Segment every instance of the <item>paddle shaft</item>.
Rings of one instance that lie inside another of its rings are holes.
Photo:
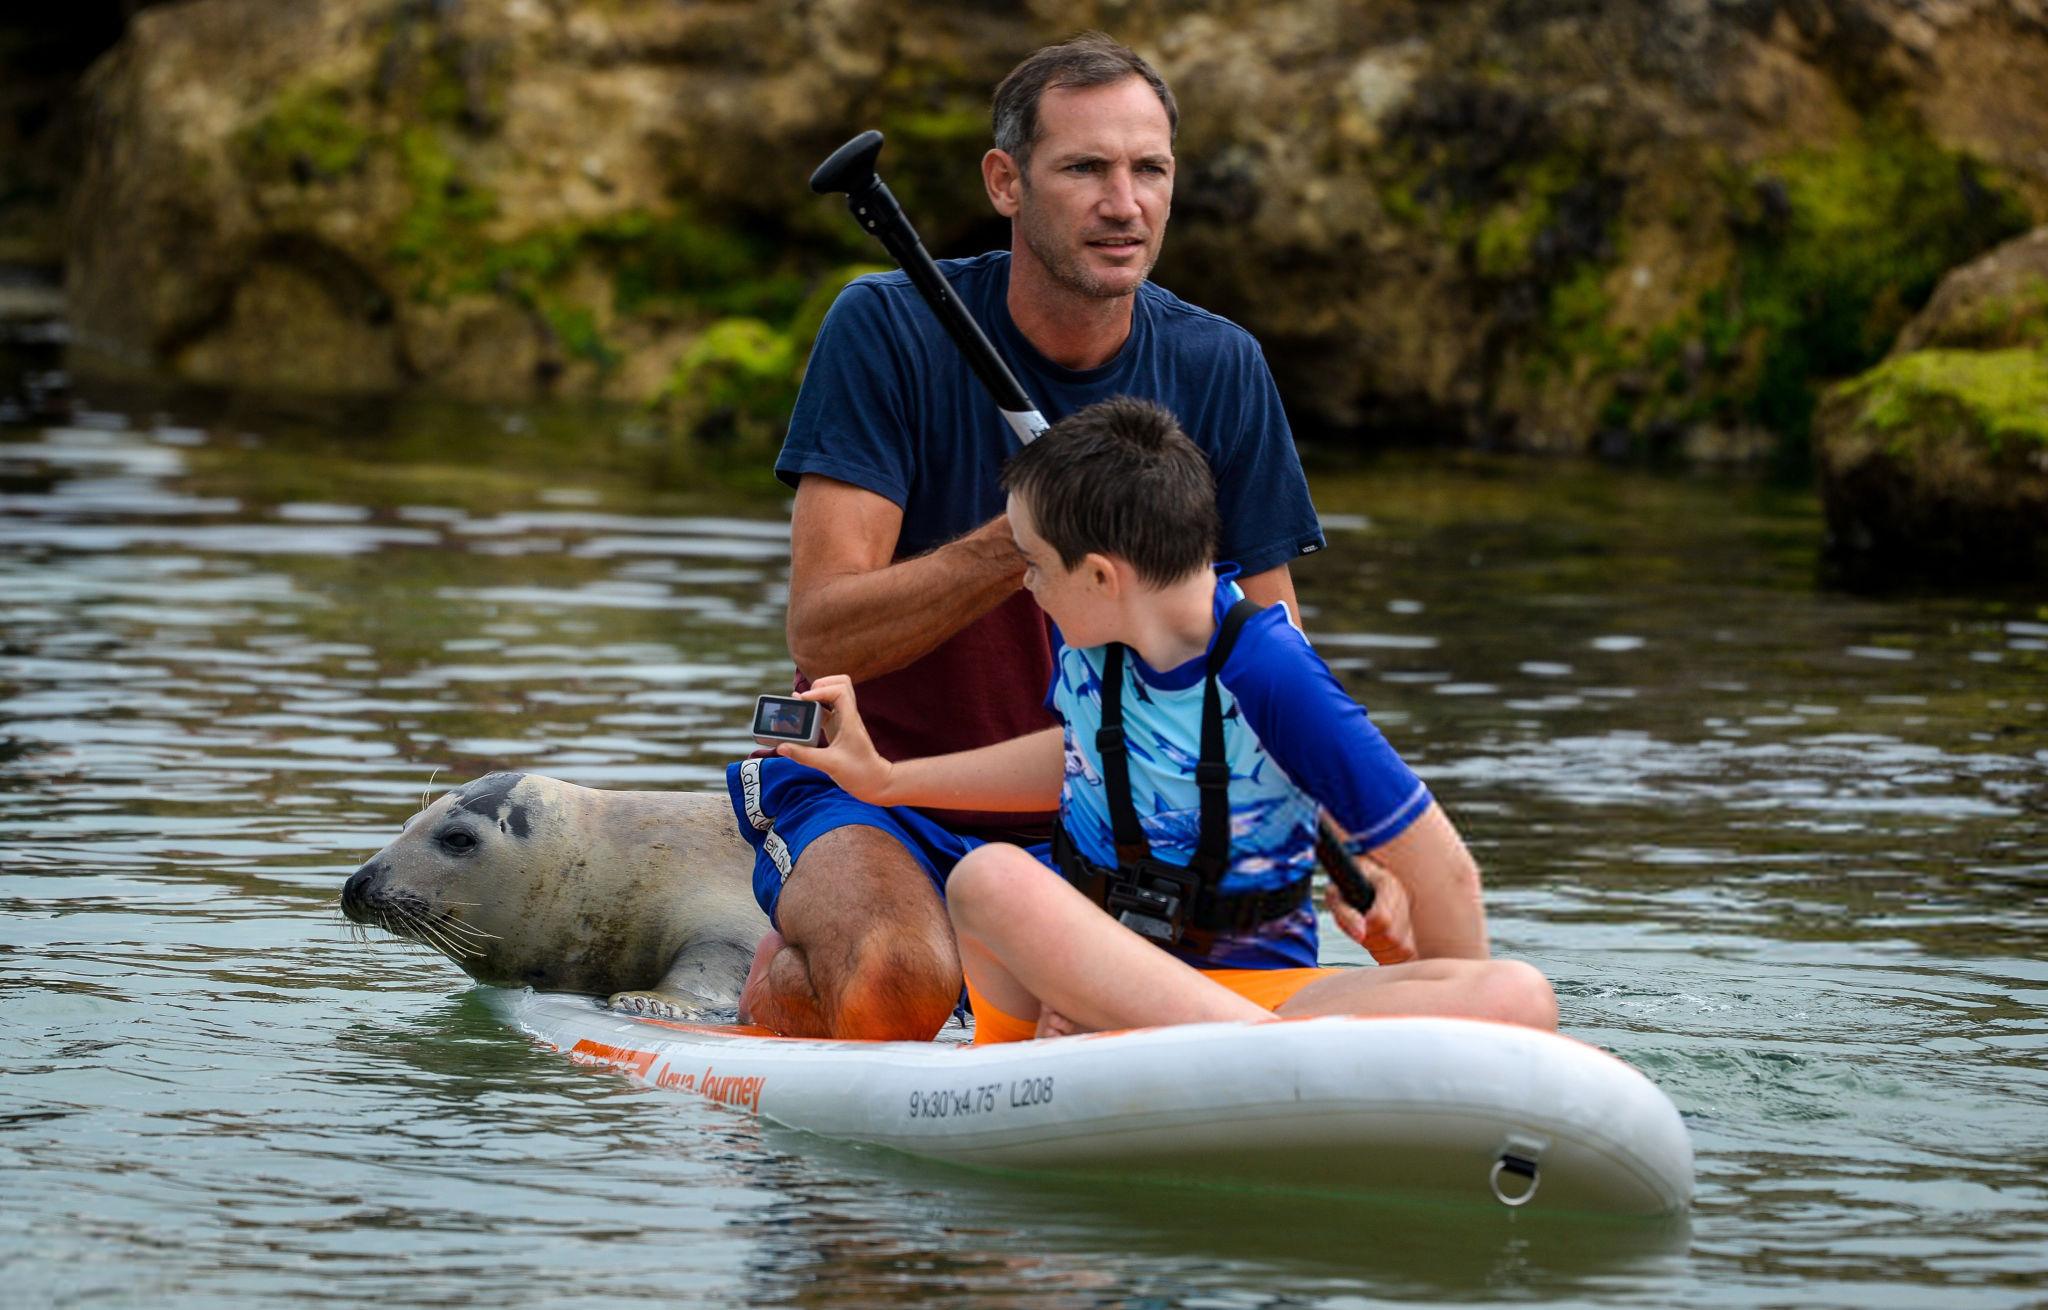
[[[1022,444],[1030,442],[1049,425],[932,259],[907,215],[874,169],[884,136],[870,129],[844,144],[813,172],[809,186],[818,194],[846,193],[849,210],[859,225],[880,240],[908,276],[997,405]],[[1362,914],[1370,911],[1376,894],[1328,815],[1319,815],[1316,851],[1319,860],[1345,900]]]
[[[814,172],[809,184],[819,195],[843,191],[855,221],[878,239],[895,258],[978,377],[1021,442],[1028,443],[1049,426],[937,266],[894,196],[873,169],[883,140],[881,132],[869,130],[843,145]]]

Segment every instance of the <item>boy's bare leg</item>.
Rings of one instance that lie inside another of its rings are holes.
[[[977,849],[959,863],[949,879],[947,902],[957,933],[962,962],[977,991],[992,1004],[1018,1019],[1036,1020],[1049,1008],[1074,1032],[1269,1016],[1267,1011],[1219,985],[1115,922],[1057,874],[1017,847],[995,844]]]
[[[1397,1015],[1480,1018],[1551,1030],[1556,1029],[1558,1013],[1553,989],[1540,971],[1517,960],[1433,959],[1386,967],[1351,969],[1311,982],[1275,1011],[1286,1017],[1326,1014]]]
[[[960,964],[943,902],[918,863],[893,837],[875,828],[855,824],[812,840],[790,874],[776,908],[780,931],[763,940],[742,994],[741,1013],[748,1020],[790,1036],[930,1040],[955,1009],[961,985]]]
[[[973,851],[952,873],[947,896],[964,966],[981,996],[1017,1019],[1043,1019],[1041,1034],[1268,1016],[1269,1012],[1223,987],[1117,924],[1058,875],[1018,848],[993,845]],[[1434,959],[1387,967],[1344,971],[1311,984],[1278,1009],[1280,1015],[1343,1014],[1416,1015],[1486,1018],[1552,1030],[1557,1025],[1556,1001],[1548,981],[1533,967],[1512,960]]]

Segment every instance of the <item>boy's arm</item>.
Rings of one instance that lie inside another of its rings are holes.
[[[776,748],[785,757],[827,773],[850,794],[871,804],[1014,812],[1042,812],[1056,807],[1064,774],[1063,728],[1057,727],[971,750],[946,755],[891,762],[879,756],[860,719],[852,681],[841,674],[819,679],[803,696],[826,706],[827,746],[814,748],[785,743]]]
[[[1432,800],[1423,814],[1390,841],[1371,850],[1372,858],[1391,872],[1407,892],[1416,954],[1421,958],[1489,959],[1490,955],[1479,868],[1443,809]]]
[[[1478,868],[1446,814],[1301,635],[1273,617],[1260,615],[1255,658],[1239,659],[1253,653],[1251,626],[1224,670],[1224,680],[1238,697],[1247,723],[1282,769],[1327,809],[1405,889],[1415,952],[1422,958],[1488,958],[1488,947]]]

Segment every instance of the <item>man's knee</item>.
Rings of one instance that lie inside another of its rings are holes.
[[[962,979],[958,956],[942,901],[920,864],[896,839],[881,830],[856,825],[826,833],[809,844],[784,887],[777,915],[783,934],[800,953],[819,1007],[833,1036],[923,1039],[934,1035],[955,1006]]]
[[[944,927],[944,905],[923,866],[899,840],[881,829],[852,824],[826,833],[811,841],[785,880],[775,914],[784,934],[794,940],[836,937],[845,932],[858,939],[872,930],[906,929],[914,933]]]
[[[853,1038],[927,1040],[937,1033],[957,1007],[962,984],[961,968],[949,940],[943,953],[901,939],[878,936],[869,940],[850,976],[840,981],[831,1013],[834,1035]]]

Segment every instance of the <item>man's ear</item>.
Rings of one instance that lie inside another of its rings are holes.
[[[1014,218],[1021,205],[1019,194],[1022,186],[1022,175],[1016,163],[1008,153],[999,149],[989,149],[982,159],[982,169],[986,191],[993,206],[1000,216]]]

